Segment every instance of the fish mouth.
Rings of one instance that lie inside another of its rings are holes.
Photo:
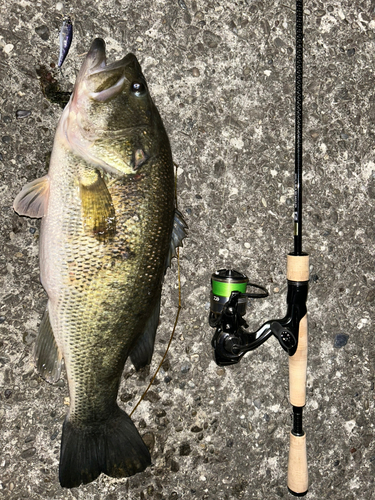
[[[136,69],[141,73],[137,58],[131,53],[119,60],[107,65],[106,60],[106,52],[104,39],[96,38],[92,43],[77,77],[74,93],[79,95],[73,96],[73,102],[78,100],[82,89],[93,100],[101,102],[105,102],[115,97],[122,91],[125,81],[130,80],[127,76],[129,66],[133,66],[132,70]]]
[[[96,38],[92,43],[90,48],[86,56],[83,67],[85,65],[89,66],[86,68],[92,70],[95,68],[101,69],[105,68],[106,64],[106,58],[105,43],[102,38]]]
[[[136,61],[136,57],[130,53],[118,61],[115,61],[107,66],[106,61],[106,52],[105,48],[106,46],[104,40],[100,38],[95,38],[87,54],[86,59],[90,65],[90,73],[95,74],[104,71],[111,71],[115,70],[119,68],[124,68],[135,61]]]

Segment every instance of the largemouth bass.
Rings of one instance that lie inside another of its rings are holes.
[[[35,360],[38,371],[49,383],[59,380],[63,359],[66,369],[70,398],[70,406],[62,431],[59,475],[61,486],[70,488],[93,481],[102,472],[113,477],[125,477],[144,470],[151,462],[150,454],[129,416],[117,405],[117,395],[124,364],[129,355],[137,370],[151,362],[159,316],[161,290],[163,277],[177,246],[181,245],[187,227],[180,214],[175,210],[174,193],[174,171],[169,141],[159,114],[149,94],[147,85],[136,57],[131,53],[119,61],[106,65],[105,42],[99,38],[94,40],[78,75],[72,95],[58,123],[48,174],[26,185],[14,201],[14,209],[18,214],[42,219],[40,237],[40,267],[41,281],[48,295],[48,302],[40,327],[35,349]]]

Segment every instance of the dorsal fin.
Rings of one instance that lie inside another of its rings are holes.
[[[172,258],[177,256],[176,251],[178,246],[183,246],[182,240],[187,236],[187,231],[188,227],[183,218],[182,214],[176,209],[174,215],[173,227],[168,256],[166,262],[166,269],[170,267]]]

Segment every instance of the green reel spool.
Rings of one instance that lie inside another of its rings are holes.
[[[248,280],[247,276],[235,270],[221,269],[212,274],[211,279],[210,310],[209,322],[211,326],[216,325],[216,321],[220,317],[223,307],[229,299],[233,291],[237,291],[245,294],[248,284]],[[242,316],[246,314],[247,297],[245,296],[238,299],[238,313]]]

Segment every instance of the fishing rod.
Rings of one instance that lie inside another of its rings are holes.
[[[209,325],[216,329],[212,341],[215,361],[220,367],[238,363],[246,352],[256,349],[274,334],[281,346],[289,354],[289,400],[293,409],[293,422],[290,438],[287,485],[290,493],[296,496],[304,496],[308,489],[308,475],[306,445],[306,436],[302,425],[303,411],[306,401],[307,348],[308,340],[306,300],[308,293],[309,271],[309,256],[302,251],[302,111],[303,89],[303,0],[296,0],[296,47],[295,70],[296,77],[295,90],[295,163],[294,186],[294,251],[287,255],[287,312],[283,318],[267,320],[256,332],[247,332],[248,325],[244,318],[248,298],[263,298],[269,295],[264,287],[250,283],[246,275],[234,270],[221,269],[212,274],[211,284]],[[261,290],[252,292],[246,291],[251,288]]]

